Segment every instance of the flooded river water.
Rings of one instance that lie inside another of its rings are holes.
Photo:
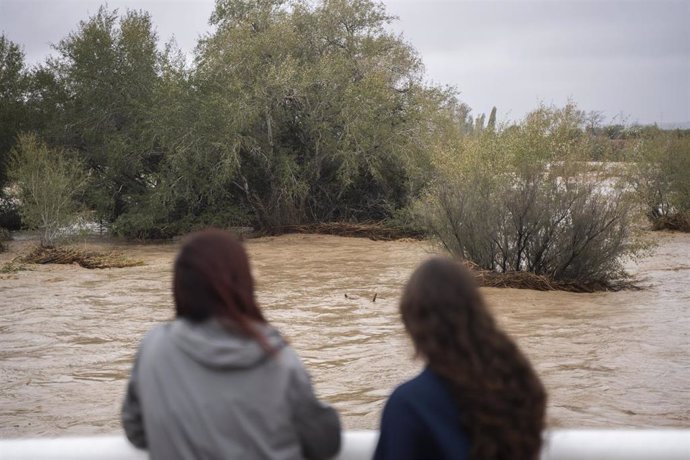
[[[656,233],[652,237],[660,242],[653,255],[629,267],[645,287],[642,291],[584,294],[505,289],[483,289],[489,303],[501,323],[531,359],[549,390],[549,424],[553,427],[690,427],[690,235]],[[146,262],[144,266],[122,269],[89,270],[74,266],[39,266],[33,270],[0,276],[0,437],[41,436],[106,433],[119,430],[119,410],[133,355],[144,332],[157,322],[171,318],[171,268],[178,244],[115,245],[118,250]],[[412,351],[399,320],[397,306],[400,289],[414,267],[432,251],[424,242],[385,242],[317,235],[289,235],[251,240],[248,246],[257,280],[259,300],[269,318],[289,339],[311,371],[318,394],[336,406],[348,429],[376,428],[384,400],[395,385],[415,374],[422,364],[412,359]],[[12,242],[13,253],[24,243]],[[0,264],[13,255],[0,255]]]

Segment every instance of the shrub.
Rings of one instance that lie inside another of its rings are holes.
[[[690,135],[679,132],[658,132],[641,141],[635,154],[635,162],[631,168],[629,181],[633,186],[640,201],[645,207],[647,216],[652,223],[654,229],[666,229],[690,231]]]
[[[148,200],[144,200],[119,217],[111,226],[112,234],[135,239],[167,239],[207,227],[215,227],[224,228],[248,226],[250,222],[246,210],[226,203],[223,210],[216,207],[207,210],[201,209],[195,214],[188,212],[184,205],[177,207],[168,203],[158,195],[152,193]]]
[[[589,153],[588,139],[578,134],[580,113],[570,106],[560,110],[543,108],[529,116],[522,124],[495,134],[488,133],[478,138],[465,139],[457,152],[457,163],[443,173],[416,207],[430,233],[439,239],[445,248],[454,255],[462,257],[483,269],[501,273],[529,272],[559,281],[575,282],[581,285],[611,286],[625,277],[622,261],[625,256],[635,255],[640,248],[632,231],[633,204],[624,189],[616,186],[605,167],[582,161]]]
[[[10,177],[16,184],[18,190],[19,210],[25,225],[30,228],[35,228],[41,230],[41,245],[51,246],[78,220],[80,208],[77,198],[84,188],[88,178],[82,164],[68,152],[51,150],[32,134],[21,134],[14,150],[10,168]]]

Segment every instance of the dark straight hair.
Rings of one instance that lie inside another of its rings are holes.
[[[237,328],[246,335],[259,341],[264,348],[268,347],[265,337],[256,328],[256,323],[263,324],[267,322],[256,302],[254,294],[254,284],[247,254],[242,244],[228,232],[217,229],[207,229],[190,235],[186,238],[174,265],[173,291],[176,311],[176,316],[194,322],[200,322],[213,317],[225,326],[233,329]]]
[[[462,423],[471,440],[470,458],[474,460],[535,460],[539,458],[545,421],[546,392],[531,364],[513,341],[498,326],[487,308],[471,273],[460,263],[451,259],[436,257],[422,264],[412,275],[405,288],[400,305],[402,320],[415,346],[416,352],[427,361],[429,367],[447,381],[457,402]]]

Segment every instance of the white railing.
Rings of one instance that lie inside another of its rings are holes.
[[[670,430],[553,430],[547,433],[541,460],[690,460],[690,430],[668,429]],[[134,449],[122,435],[110,436],[12,439],[0,439],[0,460],[130,460],[147,459],[146,452]],[[377,431],[349,431],[344,434],[342,450],[336,460],[364,460],[372,457],[378,435]]]

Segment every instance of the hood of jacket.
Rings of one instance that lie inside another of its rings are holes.
[[[182,319],[177,319],[170,325],[170,335],[173,343],[194,360],[208,367],[221,368],[248,368],[256,366],[271,356],[261,345],[258,341],[245,335],[238,330],[224,325],[215,319],[211,319],[197,323]],[[257,330],[266,338],[266,342],[275,350],[280,350],[287,344],[277,330],[268,324],[254,323]]]

